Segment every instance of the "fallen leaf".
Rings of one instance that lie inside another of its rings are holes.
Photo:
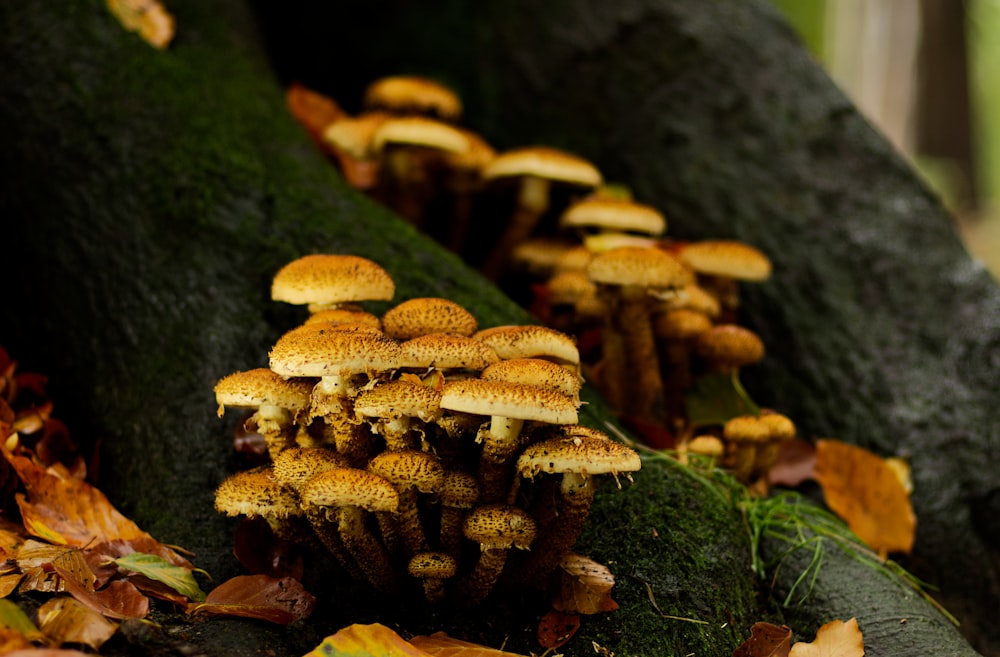
[[[6,600],[0,600],[0,626],[14,630],[30,641],[40,641],[45,639],[40,631],[21,608],[13,602]]]
[[[854,617],[846,622],[835,620],[825,624],[818,630],[814,641],[810,643],[796,642],[792,647],[788,657],[863,657],[865,653],[862,634]]]
[[[40,629],[45,636],[59,644],[69,643],[86,645],[96,651],[117,631],[117,625],[73,598],[66,596],[59,596],[48,601],[39,608],[38,613]]]
[[[434,657],[522,657],[521,655],[488,647],[482,645],[453,638],[443,632],[437,632],[428,636],[414,636],[409,643],[421,651],[415,655],[430,655]],[[375,657],[380,657],[380,653],[375,653]]]
[[[286,104],[294,118],[304,127],[315,141],[325,150],[329,149],[322,137],[323,130],[336,120],[347,116],[344,111],[333,99],[294,81],[286,90]]]
[[[114,560],[119,567],[138,573],[155,581],[160,582],[194,602],[202,601],[206,597],[194,577],[192,569],[174,565],[160,556],[136,552]]]
[[[221,584],[209,593],[205,601],[189,606],[188,613],[215,616],[235,616],[260,619],[279,624],[286,624],[308,617],[314,609],[316,600],[298,581],[291,578],[272,578],[265,575],[245,575],[235,577]]]
[[[303,657],[427,657],[431,654],[406,641],[391,629],[379,623],[371,624],[352,624],[327,637],[312,651]]]
[[[568,642],[580,627],[581,620],[579,614],[552,610],[545,614],[539,623],[537,631],[537,638],[540,645],[547,650],[557,648]]]
[[[23,650],[25,655],[29,649],[34,656],[36,652],[34,646],[23,634],[13,629],[4,627],[0,627],[0,655],[7,656]]]
[[[834,440],[818,440],[816,446],[816,478],[822,488],[826,503],[833,512],[843,519],[858,537],[883,557],[890,552],[909,553],[914,543],[916,520],[909,497],[894,469],[882,458],[863,448]]]
[[[174,37],[175,29],[175,22],[173,17],[158,0],[106,0],[107,7],[125,29],[138,33],[141,38],[151,45],[161,49],[165,48]]]
[[[245,518],[235,530],[233,552],[238,561],[252,574],[263,574],[275,578],[290,577],[301,581],[304,571],[304,561],[295,544],[277,537],[263,517]]]
[[[789,441],[784,441],[780,444],[776,460],[769,470],[767,479],[771,485],[784,486],[796,488],[806,481],[815,479],[815,448],[811,442],[797,438]]]
[[[65,590],[77,600],[92,610],[108,618],[120,620],[127,618],[143,618],[149,614],[149,599],[138,590],[135,585],[126,580],[116,580],[111,582],[105,587],[98,591],[81,587],[73,578],[69,578],[57,567],[56,572],[64,578]]]
[[[751,629],[751,636],[732,653],[732,657],[789,657],[791,642],[792,631],[790,627],[764,622],[756,622]]]
[[[591,559],[575,553],[569,553],[561,560],[559,569],[560,577],[558,588],[552,603],[555,610],[565,612],[573,612],[583,614],[591,614],[615,610],[619,605],[612,599],[610,593],[615,581],[613,575],[607,567]]]

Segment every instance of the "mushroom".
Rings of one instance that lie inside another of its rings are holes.
[[[421,581],[426,601],[433,603],[441,601],[445,596],[445,581],[454,577],[458,570],[458,560],[450,554],[443,552],[422,552],[413,556],[409,561],[407,567],[409,575]]]
[[[323,323],[339,325],[367,326],[374,329],[383,330],[381,319],[377,315],[360,309],[348,307],[336,307],[317,311],[313,313],[305,320],[305,324]]]
[[[727,449],[725,464],[732,472],[735,478],[748,484],[760,482],[766,487],[768,472],[775,463],[781,444],[794,438],[796,434],[796,426],[788,417],[769,409],[762,409],[760,415],[747,415],[734,417],[724,424],[723,433]]]
[[[520,446],[519,436],[525,420],[561,424],[577,423],[578,417],[577,410],[579,402],[572,397],[553,390],[532,385],[475,379],[465,379],[446,383],[442,391],[441,408],[490,417],[490,421],[479,430],[476,440],[483,444],[478,467],[482,502],[489,503],[504,499],[509,488],[513,475],[512,463]]]
[[[627,242],[633,245],[654,246],[658,243],[655,238],[665,232],[667,223],[663,214],[651,206],[635,202],[629,199],[596,196],[583,199],[573,204],[559,217],[559,228],[576,232],[588,249],[595,252],[607,250],[615,245],[623,245]]]
[[[325,127],[321,135],[321,140],[332,153],[340,166],[341,172],[348,184],[357,189],[373,192],[378,182],[380,162],[373,146],[374,133],[383,122],[392,116],[385,112],[372,111],[353,117],[344,117],[332,122]]]
[[[255,412],[246,420],[245,425],[248,430],[255,430],[264,436],[271,461],[282,451],[295,445],[296,425],[295,418],[306,413],[310,402],[310,392],[315,384],[314,380],[302,378],[286,379],[266,368],[257,368],[248,371],[236,372],[220,379],[214,387],[219,416],[223,415],[225,407],[254,408]]]
[[[407,558],[429,549],[427,538],[419,514],[418,493],[429,494],[437,494],[443,485],[444,473],[440,460],[435,455],[417,450],[401,450],[392,452],[383,452],[374,457],[368,465],[368,470],[392,482],[399,494],[399,502],[393,517],[401,535],[404,551]]]
[[[677,251],[678,257],[695,271],[700,285],[710,291],[719,301],[723,310],[722,322],[735,322],[739,301],[739,292],[738,285],[740,281],[761,282],[769,279],[772,269],[772,264],[765,254],[748,244],[732,240],[703,240],[682,245]]]
[[[470,336],[478,329],[478,322],[474,315],[459,304],[448,299],[436,297],[420,297],[404,301],[386,311],[382,317],[383,331],[392,338],[403,341],[429,334],[439,333]]]
[[[598,287],[598,294],[607,308],[602,334],[602,389],[616,408],[625,416],[643,421],[666,425],[667,416],[663,401],[663,387],[651,319],[651,306],[655,297],[671,294],[693,281],[691,273],[683,264],[663,250],[639,247],[623,247],[595,254],[587,266],[586,273]]]
[[[462,528],[467,511],[477,503],[479,496],[479,487],[475,476],[462,470],[446,470],[439,493],[440,515],[440,535],[439,540],[441,549],[451,554],[458,555],[463,535]]]
[[[735,376],[740,368],[756,363],[763,359],[765,351],[764,343],[757,334],[750,329],[734,324],[716,324],[696,337],[694,345],[695,353],[702,361],[703,374],[731,374]]]
[[[321,541],[334,546],[342,544],[353,558],[372,586],[382,592],[393,592],[399,589],[399,582],[385,547],[367,527],[365,520],[367,513],[395,513],[399,503],[399,493],[390,481],[373,473],[354,468],[336,468],[316,474],[303,485],[300,496],[307,515]],[[334,532],[338,538],[331,537]]]
[[[692,355],[693,345],[698,336],[712,327],[712,321],[706,314],[687,308],[679,308],[654,314],[652,321],[654,338],[656,343],[663,386],[664,401],[666,409],[667,427],[673,430],[678,430],[685,420],[685,409],[684,396],[691,387],[693,381],[692,364]]]
[[[471,337],[492,347],[501,359],[524,358],[539,358],[552,361],[578,373],[580,369],[580,355],[574,338],[567,334],[548,327],[537,325],[505,325],[481,329]]]
[[[380,78],[369,84],[364,91],[362,104],[367,111],[380,110],[399,115],[422,114],[452,121],[458,121],[462,113],[462,102],[456,93],[448,87],[432,79],[416,75],[393,75]]]
[[[400,379],[380,383],[360,393],[353,401],[353,409],[357,417],[368,421],[374,433],[383,437],[388,450],[392,451],[409,449],[418,446],[413,434],[417,431],[422,436],[422,443],[427,442],[422,424],[435,421],[441,416],[440,401],[441,394],[437,390],[413,381]]]
[[[583,427],[564,427],[556,431],[561,435],[534,443],[525,448],[517,460],[517,475],[530,479],[541,473],[561,474],[558,511],[552,521],[540,524],[542,531],[523,569],[518,570],[519,579],[524,582],[539,581],[550,572],[576,541],[587,519],[594,494],[593,475],[608,473],[614,475],[640,470],[641,462],[637,453],[628,446],[612,440],[602,433]]]
[[[311,312],[352,302],[392,300],[395,290],[394,282],[386,270],[371,260],[358,256],[338,254],[312,254],[301,257],[286,264],[273,277],[271,291],[272,300],[309,306]]]
[[[597,294],[597,285],[589,278],[583,269],[560,272],[552,276],[545,285],[548,302],[548,325],[565,333],[581,336],[584,332],[599,325],[604,315],[604,307]]]
[[[243,515],[248,518],[261,517],[266,521],[277,537],[294,542],[303,542],[303,529],[297,521],[302,517],[303,513],[297,497],[292,489],[282,485],[273,475],[272,469],[268,467],[238,472],[226,478],[216,489],[214,505],[216,510],[229,516]]]
[[[535,146],[515,149],[498,154],[482,172],[486,180],[514,179],[519,183],[514,213],[482,265],[481,270],[487,277],[497,281],[507,268],[511,252],[516,245],[528,238],[550,205],[550,187],[556,182],[584,189],[592,189],[604,181],[598,169],[582,158],[558,149]]]
[[[466,605],[473,606],[479,603],[491,592],[506,564],[508,553],[512,548],[529,549],[537,532],[537,525],[530,515],[518,507],[501,504],[492,504],[475,507],[467,516],[463,528],[464,537],[480,545],[480,555],[471,571],[456,583],[455,591],[457,599]]]
[[[679,444],[677,458],[681,464],[688,465],[692,463],[691,456],[699,457],[707,461],[711,469],[725,454],[725,445],[721,439],[711,434],[700,434]]]
[[[455,376],[463,377],[473,373],[477,373],[500,358],[493,347],[469,336],[443,333],[432,333],[411,338],[399,344],[402,354],[399,367],[404,371],[418,374],[426,384],[430,384],[428,377],[435,378],[437,388],[446,380]]]
[[[514,383],[533,385],[553,390],[569,397],[579,404],[579,394],[583,381],[579,375],[553,362],[538,358],[516,358],[499,361],[489,366],[482,371],[480,378],[487,381],[503,381]]]

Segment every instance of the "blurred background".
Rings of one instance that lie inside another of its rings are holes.
[[[1000,38],[1000,0],[771,0],[787,16],[817,59],[861,110],[915,166],[952,212],[968,250],[1000,280]]]

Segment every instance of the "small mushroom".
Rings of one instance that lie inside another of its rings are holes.
[[[368,111],[385,111],[397,115],[408,115],[419,114],[436,117],[451,121],[458,121],[462,113],[462,102],[458,95],[446,85],[427,77],[415,75],[393,75],[380,78],[369,84],[364,91],[362,105]]]
[[[580,356],[575,339],[570,335],[545,326],[535,325],[502,325],[479,330],[471,337],[491,347],[501,359],[525,358],[539,358],[552,361],[565,367],[576,373],[580,372]]]
[[[439,333],[466,336],[471,336],[478,329],[478,322],[474,315],[459,304],[448,299],[435,297],[420,297],[404,301],[385,312],[382,317],[383,331],[392,338],[403,341],[429,334]]]
[[[685,244],[678,249],[678,257],[692,268],[697,274],[699,284],[715,296],[719,301],[723,309],[722,322],[735,322],[739,303],[739,290],[738,286],[741,281],[752,282],[763,282],[771,276],[772,263],[763,252],[748,244],[733,240],[704,240]]]
[[[559,225],[561,229],[575,232],[589,250],[596,252],[624,245],[640,245],[652,247],[657,244],[656,238],[665,232],[667,223],[663,214],[653,207],[627,199],[595,196],[583,199],[573,204],[560,216]]]
[[[708,316],[701,312],[686,308],[679,308],[653,314],[653,333],[656,344],[663,386],[664,401],[668,428],[676,431],[685,420],[685,409],[684,396],[691,387],[693,381],[692,360],[693,345],[698,336],[711,328],[712,322]]]
[[[757,334],[748,328],[733,324],[716,324],[709,329],[700,333],[695,339],[694,352],[703,363],[699,369],[701,374],[729,374],[735,376],[741,368],[761,361],[764,357],[765,349],[763,342]]]
[[[583,381],[579,375],[553,362],[538,358],[513,358],[499,361],[489,366],[482,371],[480,378],[487,381],[503,381],[514,383],[532,385],[550,389],[567,396],[579,403],[579,394]]]
[[[393,516],[399,529],[405,554],[408,558],[429,549],[427,538],[419,515],[418,494],[436,495],[443,485],[444,473],[440,460],[435,455],[417,450],[403,450],[391,452],[383,452],[373,458],[369,464],[368,470],[392,482],[399,494],[399,502]]]
[[[352,302],[392,300],[395,290],[395,284],[388,272],[375,262],[358,256],[338,254],[311,254],[299,258],[288,263],[279,270],[272,279],[271,296],[273,300],[309,306],[311,312]]]
[[[449,470],[445,472],[439,493],[440,515],[440,549],[458,556],[463,535],[462,528],[467,511],[477,503],[479,498],[479,485],[474,475],[461,470]]]
[[[392,116],[385,112],[371,111],[352,117],[348,116],[335,120],[325,127],[321,135],[322,142],[334,156],[346,181],[353,187],[372,194],[378,182],[380,162],[373,145],[374,133],[383,122]]]
[[[428,602],[435,603],[445,598],[445,581],[456,576],[458,569],[458,560],[450,554],[443,552],[422,552],[413,556],[409,561],[407,567],[409,575],[421,581],[425,597]]]
[[[400,379],[380,383],[360,393],[353,401],[353,410],[357,417],[368,422],[374,433],[383,437],[388,450],[393,451],[415,448],[418,444],[426,442],[424,424],[436,421],[441,416],[440,400],[441,394],[435,389],[406,379]],[[415,436],[418,432],[422,438],[419,442]]]
[[[303,542],[303,532],[299,522],[304,513],[293,490],[283,485],[274,477],[271,468],[258,468],[251,470],[238,472],[226,478],[216,489],[214,506],[216,510],[230,516],[242,515],[248,518],[260,517],[267,521],[273,532],[280,538],[294,542]]]
[[[518,507],[501,504],[477,506],[467,516],[463,527],[464,537],[480,545],[480,555],[471,571],[456,583],[456,596],[459,601],[469,606],[477,605],[491,592],[506,564],[508,553],[512,548],[525,550],[530,547],[537,532],[537,525],[530,515]]]

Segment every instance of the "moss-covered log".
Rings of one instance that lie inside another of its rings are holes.
[[[529,321],[526,313],[454,257],[345,185],[291,119],[250,15],[241,2],[171,2],[180,29],[170,49],[161,53],[121,29],[98,0],[6,4],[0,10],[0,52],[5,63],[0,118],[4,239],[12,278],[0,340],[26,367],[51,374],[56,405],[78,439],[101,447],[100,483],[121,509],[155,536],[197,551],[197,564],[222,579],[239,571],[230,554],[233,524],[212,511],[213,488],[238,464],[228,441],[235,418],[218,421],[211,389],[228,372],[264,364],[270,344],[301,317],[268,298],[270,276],[284,263],[302,253],[324,251],[364,255],[386,265],[398,283],[397,297],[444,295],[467,306],[484,325]],[[766,208],[784,219],[793,237],[818,222],[816,199],[833,184],[824,168],[794,172],[803,139],[830,157],[860,147],[851,164],[887,168],[884,184],[933,219],[942,213],[840,97],[830,111],[830,93],[763,7],[738,3],[664,3],[647,7],[621,5],[617,21],[600,16],[612,6],[567,2],[524,10],[502,3],[440,8],[439,16],[461,40],[443,48],[411,41],[427,19],[406,7],[378,4],[394,18],[388,25],[358,8],[352,27],[335,20],[340,54],[328,70],[335,79],[347,60],[357,64],[338,81],[344,94],[386,68],[448,71],[470,98],[471,118],[509,144],[540,140],[591,155],[607,173],[671,212],[681,235],[731,234],[758,243],[774,255],[784,274],[748,300],[749,319],[777,344],[795,327],[794,367],[781,371],[775,355],[757,394],[803,416],[813,431],[826,430],[823,395],[852,402],[841,410],[870,423],[883,409],[850,396],[858,387],[816,368],[845,362],[802,360],[801,348],[819,328],[794,314],[830,297],[816,293],[816,248],[748,227]],[[568,651],[583,654],[593,641],[619,654],[728,654],[756,619],[781,617],[755,597],[747,534],[736,509],[675,467],[650,463],[625,490],[603,489],[580,549],[616,571],[619,611],[587,619]],[[312,572],[320,607],[311,623],[290,632],[241,621],[194,622],[181,631],[199,650],[234,655],[250,643],[279,655],[300,654],[344,623],[378,620],[410,632],[442,630],[528,652],[544,599],[490,603],[495,616],[417,612]],[[724,64],[712,47],[719,42],[753,43],[747,24],[774,38],[778,54],[799,65],[805,108],[785,109],[786,165],[762,169],[776,154],[746,135],[792,95],[770,92],[768,111],[739,94],[728,67],[759,65],[759,80],[771,79],[765,55]],[[935,652],[971,654],[944,619],[914,600],[914,612],[932,619],[915,643]],[[959,297],[995,298],[972,268],[946,248],[945,280],[962,283]],[[648,90],[671,91],[651,80],[665,80],[694,96],[721,97],[687,115]],[[861,340],[845,352],[849,364],[883,363],[882,343]],[[824,223],[815,240],[844,237],[833,252],[858,246],[844,222]],[[853,268],[832,271],[829,292],[850,296]],[[537,30],[550,30],[547,47],[509,45]],[[869,654],[897,654],[898,636],[886,632]],[[867,196],[868,209],[902,220],[901,211]],[[585,420],[601,426],[603,404],[591,396]],[[794,383],[817,383],[798,404],[789,404]],[[472,71],[476,58],[452,56],[466,45],[483,55],[481,71]],[[898,324],[914,313],[895,315],[891,303],[875,315]],[[808,607],[803,623],[843,610]],[[899,253],[878,261],[895,272]],[[653,139],[637,134],[646,123],[656,128]],[[950,244],[943,227],[930,228],[938,240]],[[781,192],[788,175],[796,194]],[[850,612],[864,621],[870,607]],[[936,286],[928,276],[919,290]]]

